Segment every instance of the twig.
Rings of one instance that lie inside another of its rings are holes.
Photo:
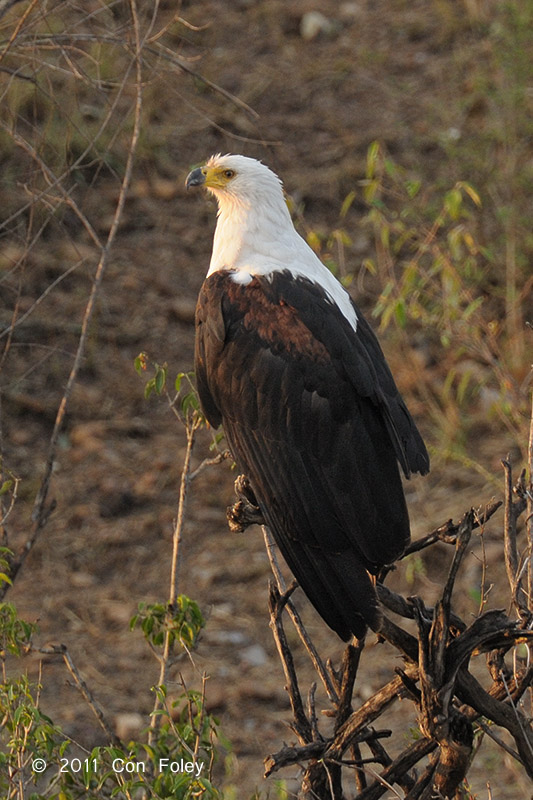
[[[299,614],[293,603],[289,600],[286,604],[286,608],[299,635],[323,684],[330,701],[335,704],[338,702],[338,694],[318,652],[307,632]],[[274,541],[267,526],[263,526],[263,533],[268,556],[276,581],[280,594],[283,594],[286,590],[285,582],[277,561]]]
[[[36,498],[32,515],[33,527],[29,537],[10,566],[10,577],[13,582],[26,558],[46,524],[53,507],[47,500],[57,448],[67,409],[85,353],[91,323],[97,300],[123,213],[128,191],[131,181],[134,158],[140,134],[142,102],[142,79],[140,49],[140,40],[135,0],[130,0],[135,41],[136,97],[135,103],[133,129],[127,156],[125,169],[115,210],[107,239],[102,249],[82,322],[80,336],[74,360],[57,413],[53,430],[49,443],[44,473]],[[9,584],[5,584],[0,591],[0,600],[5,594]]]
[[[512,469],[509,461],[505,460],[502,463],[505,475],[505,527],[504,531],[505,539],[505,560],[509,581],[513,594],[515,593],[516,586],[515,586],[518,567],[518,559],[516,541],[516,521],[513,514],[512,501],[513,488],[512,481]]]
[[[367,727],[398,697],[403,685],[400,677],[395,677],[377,692],[356,711],[351,714],[344,724],[340,726],[332,743],[325,754],[330,760],[340,760],[344,752],[363,727]],[[410,678],[414,680],[418,677],[418,668],[414,665],[407,665],[405,671]]]
[[[164,60],[196,80],[203,83],[209,88],[231,102],[236,106],[244,111],[254,119],[258,118],[259,114],[241,99],[196,71],[183,59],[160,43],[153,45],[144,45],[143,52]],[[129,49],[129,41],[125,38],[109,35],[85,33],[70,34],[42,34],[38,37],[34,37],[29,44],[32,48],[44,47],[48,49],[51,45],[62,46],[73,43],[93,43],[117,45]]]
[[[502,460],[505,477],[505,502],[504,543],[505,563],[513,602],[520,618],[526,621],[529,617],[529,610],[524,597],[519,567],[519,561],[516,537],[517,537],[517,519],[526,507],[526,500],[520,496],[517,501],[513,503],[513,485],[512,468],[509,460]]]
[[[282,621],[282,611],[288,601],[290,594],[297,587],[294,583],[282,596],[273,581],[270,581],[269,594],[270,626],[272,630],[287,682],[286,687],[289,697],[294,717],[294,721],[291,726],[303,745],[311,742],[313,738],[313,733],[311,724],[306,716],[299,688],[297,675],[292,654],[287,641]]]
[[[183,526],[185,518],[188,488],[192,479],[190,473],[190,463],[195,440],[196,433],[201,424],[201,417],[195,416],[189,423],[187,427],[186,448],[185,456],[181,475],[178,506],[178,512],[173,537],[173,549],[171,563],[171,575],[169,595],[169,607],[173,607],[175,603],[177,594],[177,586],[181,552],[180,546],[182,539]],[[167,639],[170,637],[167,633]]]
[[[475,719],[477,715],[485,717],[508,730],[515,740],[519,754],[523,761],[525,769],[528,775],[533,778],[533,759],[531,754],[533,746],[533,733],[530,726],[522,717],[521,712],[516,708],[512,708],[500,701],[508,696],[502,684],[493,694],[485,692],[474,676],[465,669],[461,669],[458,674],[457,683],[457,696],[465,703],[475,709],[475,715],[468,718]]]
[[[420,539],[413,541],[406,549],[402,557],[402,559],[415,552],[417,552],[439,541],[451,544],[455,543],[462,521],[456,524],[451,520],[448,521]],[[472,526],[472,530],[474,530],[487,522],[502,505],[502,501],[493,501],[485,507],[483,511],[477,510]]]
[[[173,534],[173,547],[171,561],[170,583],[167,610],[168,617],[172,618],[176,611],[176,603],[178,591],[178,578],[181,560],[181,547],[183,530],[185,519],[188,491],[192,478],[190,471],[191,459],[197,431],[203,422],[200,415],[194,414],[183,421],[186,428],[186,450],[181,474],[177,516]],[[157,686],[161,687],[167,684],[169,670],[173,662],[173,654],[175,638],[171,630],[167,629],[165,633],[162,655],[157,656],[160,666],[160,671]],[[148,744],[152,745],[162,720],[162,716],[159,712],[162,707],[160,692],[156,692],[153,711],[148,736]],[[223,458],[210,460],[216,463]],[[195,474],[199,473],[201,464]],[[207,460],[201,463],[205,464]]]
[[[49,644],[39,649],[40,652],[46,655],[61,655],[69,672],[72,676],[76,686],[95,715],[100,725],[104,731],[110,743],[123,747],[121,740],[114,732],[107,720],[103,709],[95,698],[84,680],[81,676],[70,655],[67,648],[64,644]]]
[[[9,39],[4,49],[0,55],[0,61],[2,60],[17,37],[25,21],[39,0],[33,0],[24,11]],[[22,1],[20,0],[0,0],[0,19],[15,5]]]
[[[398,791],[392,784],[387,781],[383,774],[379,774],[374,770],[370,767],[365,767],[376,780],[378,784],[382,787],[385,792],[387,790],[392,792],[394,796],[400,800],[402,800],[402,795]],[[363,796],[364,789],[359,795],[359,798]]]
[[[464,518],[464,514],[459,523],[454,523],[452,519],[449,520],[423,537],[412,542],[406,549],[400,558],[402,560],[414,553],[419,552],[428,547],[440,541],[447,544],[455,544],[456,539],[462,522]],[[483,508],[476,509],[472,530],[473,530],[485,524],[496,512],[502,505],[502,501],[492,501]],[[378,575],[378,582],[383,583],[386,577],[393,568],[394,570],[394,565],[389,565],[382,568]]]
[[[0,332],[0,340],[6,336],[9,335],[27,319],[51,292],[66,278],[84,262],[81,259],[72,265],[49,284],[27,310],[9,325]]]
[[[349,645],[345,648],[341,670],[341,678],[339,690],[339,699],[335,723],[336,731],[345,722],[351,711],[354,684],[356,679],[357,673],[362,652],[364,648],[364,640],[357,643],[357,646]]]
[[[527,452],[528,483],[527,487],[526,508],[526,525],[527,547],[527,604],[530,615],[533,615],[533,390],[531,393],[531,415],[529,421],[529,436]],[[530,705],[530,715],[533,710],[533,690],[531,690],[529,699]],[[533,661],[533,648],[529,647],[529,656],[530,662]]]
[[[343,797],[339,765],[355,765],[360,771],[369,759],[361,759],[358,746],[373,720],[379,717],[396,697],[407,694],[420,708],[419,721],[424,737],[393,762],[379,743],[371,745],[372,761],[386,767],[366,789],[363,777],[356,780],[358,800],[378,800],[395,782],[400,784],[411,800],[451,796],[466,775],[472,749],[472,723],[482,716],[506,728],[515,740],[519,756],[529,775],[533,769],[533,734],[527,720],[515,705],[533,678],[533,668],[508,690],[514,704],[508,705],[501,680],[490,693],[485,692],[468,671],[467,664],[471,655],[498,649],[503,653],[521,643],[530,641],[533,632],[512,621],[501,611],[493,610],[484,612],[468,626],[452,610],[451,604],[454,587],[473,530],[483,525],[500,506],[501,502],[492,502],[481,512],[467,511],[457,525],[450,521],[413,545],[412,553],[439,541],[454,544],[456,549],[440,599],[434,608],[429,608],[418,598],[406,599],[377,582],[377,592],[382,603],[400,616],[418,621],[418,639],[385,616],[379,636],[389,642],[408,659],[404,670],[358,709],[347,716],[357,665],[353,659],[353,647],[345,651],[343,668],[337,672],[331,667],[330,679],[338,697],[335,734],[321,751],[318,745],[309,750],[293,749],[270,757],[269,772],[287,763],[309,761],[302,784],[302,797]],[[418,761],[436,750],[435,755],[416,783],[409,771]],[[282,590],[285,586],[274,552],[272,538],[265,538],[274,573]],[[521,513],[523,503],[514,502],[514,513]],[[525,486],[516,489],[520,499],[525,498]],[[344,754],[349,748],[355,757],[347,762]],[[315,716],[314,701],[309,703],[311,716]],[[314,722],[311,726],[315,739],[319,733]],[[290,608],[288,596],[283,596],[282,603]],[[454,697],[465,704],[459,709]],[[256,499],[245,497],[245,505]]]
[[[379,634],[380,637],[388,642],[412,663],[418,664],[418,641],[415,637],[393,622],[389,618],[384,616]]]
[[[264,762],[266,768],[265,777],[284,767],[314,758],[318,759],[322,758],[327,749],[331,744],[333,740],[320,740],[301,746],[290,746],[284,745],[278,752],[267,757]],[[389,730],[376,730],[369,728],[357,734],[356,739],[357,743],[368,742],[376,742],[382,738],[390,738],[393,732]],[[362,762],[358,760],[356,761],[342,759],[341,763],[347,766],[357,766]],[[367,760],[375,764],[376,758]]]
[[[527,721],[524,718],[522,714],[519,714],[513,698],[504,675],[502,673],[502,680],[508,700],[515,713],[516,719],[524,737],[524,740],[530,753],[529,763],[533,765],[533,739],[531,736],[531,728]]]
[[[218,465],[228,458],[231,458],[231,453],[227,450],[224,451],[211,458],[204,458],[198,467],[189,474],[188,478],[188,482],[191,483],[209,467]]]
[[[435,607],[430,629],[425,611],[416,597],[413,601],[418,628],[420,693],[419,710],[419,726],[425,737],[439,744],[439,751],[434,770],[428,777],[437,793],[447,797],[452,795],[466,774],[472,749],[473,737],[471,726],[466,716],[451,706],[457,674],[462,662],[458,653],[454,659],[448,652],[457,641],[468,639],[470,654],[474,646],[471,642],[473,638],[469,628],[449,644],[450,626],[451,598],[458,570],[470,539],[475,513],[471,511],[463,518],[456,540],[456,550],[441,597]],[[417,789],[415,785],[411,793],[416,798]],[[418,781],[418,786],[425,786],[425,782]]]
[[[267,778],[274,772],[286,766],[315,758],[320,758],[324,751],[325,743],[321,741],[317,741],[298,747],[293,747],[285,746],[275,754],[267,756],[264,761],[265,770],[264,777]]]
[[[0,529],[3,529],[9,517],[12,512],[16,502],[18,493],[18,489],[21,479],[11,473],[10,478],[13,483],[10,493],[10,501],[8,507],[4,510],[4,504],[0,501],[0,512],[2,515],[0,519]],[[1,461],[0,463],[0,486],[5,479],[5,477],[1,469]],[[0,542],[0,546],[4,546],[2,541]]]
[[[523,762],[519,754],[505,743],[502,738],[496,735],[489,725],[487,725],[482,719],[478,719],[476,724],[477,724],[479,728],[504,750],[523,766]]]
[[[239,498],[238,502],[227,509],[228,523],[231,531],[241,532],[250,524],[261,524],[266,549],[272,571],[280,594],[286,593],[286,584],[278,563],[275,543],[269,529],[264,523],[264,519],[247,478],[241,475],[235,480],[235,492]],[[287,610],[304,646],[307,651],[315,669],[323,684],[329,699],[335,705],[339,702],[338,692],[333,683],[315,646],[310,638],[298,612],[292,601],[288,600],[286,604]]]
[[[378,582],[376,588],[378,598],[385,607],[396,614],[407,619],[415,619],[413,603],[394,592],[388,587]],[[466,625],[462,619],[451,611],[450,613],[450,623],[459,631],[466,629]],[[424,615],[428,620],[432,618],[434,613],[434,608],[430,606],[425,606],[422,601],[418,598],[419,606],[424,609]]]
[[[411,790],[408,794],[405,800],[430,800],[445,800],[441,792],[436,790],[434,786],[434,780],[435,771],[437,767],[439,758],[437,754],[430,757],[427,765]]]
[[[406,775],[420,760],[436,749],[437,743],[429,739],[420,739],[411,745],[398,756],[379,776],[375,776],[376,781],[358,795],[357,800],[377,800],[385,794],[389,786],[399,782],[402,776]]]

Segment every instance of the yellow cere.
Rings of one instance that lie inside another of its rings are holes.
[[[209,188],[218,189],[224,189],[235,175],[235,171],[231,169],[219,166],[211,166],[208,164],[202,167],[202,172],[205,177],[205,186]]]

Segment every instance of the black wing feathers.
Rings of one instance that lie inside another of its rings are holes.
[[[425,474],[429,471],[429,457],[423,440],[395,384],[394,380],[377,339],[365,318],[358,312],[358,332],[364,345],[367,355],[378,371],[376,393],[383,410],[384,418],[399,461],[406,477],[410,476],[411,472]]]
[[[306,305],[302,311],[302,318],[317,338],[330,343],[332,356],[336,366],[342,370],[359,395],[372,399],[379,404],[399,461],[406,476],[412,472],[426,474],[429,470],[429,458],[423,441],[396,386],[380,345],[372,329],[357,307],[353,303],[358,319],[357,332],[355,336],[348,322],[341,314],[331,314],[326,302],[322,307],[322,314],[317,314],[317,305]],[[301,283],[294,282],[282,289],[287,302],[296,301],[301,291]],[[320,288],[308,281],[308,292],[320,296]]]
[[[379,628],[379,609],[368,572],[399,557],[409,539],[409,524],[397,460],[408,475],[410,470],[427,471],[428,462],[425,447],[398,393],[375,336],[360,316],[357,333],[316,284],[281,273],[269,279],[256,276],[247,286],[235,283],[230,272],[217,272],[204,281],[197,308],[196,374],[201,403],[208,420],[215,426],[222,420],[232,453],[249,478],[264,515],[285,558],[306,594],[329,625],[344,639],[364,634],[365,623]]]

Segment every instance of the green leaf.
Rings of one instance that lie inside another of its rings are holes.
[[[422,184],[420,180],[408,180],[406,183],[406,187],[407,193],[410,199],[414,199],[420,190]]]
[[[157,366],[156,374],[154,381],[154,387],[157,394],[161,395],[165,387],[166,383],[167,374],[167,370],[166,366]]]
[[[482,203],[481,198],[477,191],[469,184],[465,182],[461,181],[457,185],[467,194],[477,207],[481,207]]]
[[[469,319],[472,315],[484,302],[484,297],[480,296],[470,303],[464,310],[463,315],[463,319],[465,320]]]
[[[444,199],[444,207],[451,219],[455,220],[459,218],[462,207],[462,193],[456,186],[454,188],[447,192]]]
[[[147,366],[147,357],[145,353],[141,352],[134,360],[134,368],[141,377]]]
[[[147,382],[145,386],[144,395],[145,399],[148,399],[151,395],[155,389],[155,378],[152,378]]]
[[[342,204],[340,211],[340,218],[343,220],[351,207],[356,197],[356,192],[352,189],[345,198]]]
[[[9,479],[8,478],[0,487],[0,496],[4,495],[12,488],[13,484],[13,480]]]
[[[395,317],[398,324],[402,329],[406,327],[407,321],[407,315],[406,311],[405,302],[401,299],[397,301],[395,308]]]
[[[316,252],[320,252],[321,246],[321,240],[319,234],[315,231],[309,231],[306,237],[308,245]]]
[[[395,163],[391,159],[387,158],[384,162],[385,170],[388,176],[395,178],[398,172],[398,168]]]
[[[180,374],[179,372],[175,380],[175,389],[178,394],[180,392],[181,386],[183,379],[186,375],[185,373],[181,372]]]
[[[380,154],[380,147],[379,142],[375,141],[370,144],[370,145],[367,151],[367,155],[366,172],[367,178],[372,178],[375,174],[377,164]]]
[[[377,275],[377,269],[375,261],[369,258],[365,258],[362,263],[363,268],[373,276]]]

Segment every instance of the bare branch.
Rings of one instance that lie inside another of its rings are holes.
[[[340,760],[345,750],[355,738],[361,729],[368,726],[379,717],[383,710],[396,700],[403,690],[403,683],[400,677],[396,677],[369,699],[342,724],[337,732],[334,740],[328,749],[326,755],[332,760]],[[418,668],[413,665],[408,665],[405,670],[407,675],[414,680],[418,675]]]
[[[123,747],[122,743],[119,737],[115,734],[106,718],[104,711],[94,696],[81,676],[71,657],[67,647],[63,644],[50,644],[40,648],[39,652],[48,655],[61,655],[69,672],[72,676],[76,686],[91,709],[105,733],[109,742],[118,746]]]
[[[275,584],[271,580],[269,594],[270,625],[282,664],[287,682],[286,686],[294,716],[294,721],[291,726],[303,745],[311,742],[313,738],[312,727],[305,713],[299,687],[293,658],[288,644],[283,626],[281,614],[292,592],[297,587],[294,583],[282,596]]]
[[[292,602],[289,599],[286,604],[287,610],[299,635],[324,686],[331,702],[336,703],[338,700],[338,695],[329,675],[317,650],[307,632],[299,614]],[[275,544],[267,527],[263,525],[263,531],[267,552],[276,581],[278,587],[278,591],[282,593],[286,591],[285,581],[284,580],[276,558]]]
[[[116,206],[107,240],[102,247],[91,290],[82,322],[78,345],[74,360],[57,413],[53,430],[50,440],[44,473],[36,498],[32,515],[33,527],[29,537],[10,566],[10,577],[13,582],[45,525],[53,508],[52,504],[47,504],[47,500],[58,443],[68,406],[84,356],[91,322],[112,249],[121,220],[132,176],[133,164],[139,138],[141,125],[142,95],[142,82],[140,48],[140,37],[136,12],[135,0],[130,0],[135,40],[136,45],[134,59],[136,75],[136,95],[134,112],[133,129],[127,156],[125,169]],[[8,584],[4,584],[0,592],[0,598],[6,593]]]

